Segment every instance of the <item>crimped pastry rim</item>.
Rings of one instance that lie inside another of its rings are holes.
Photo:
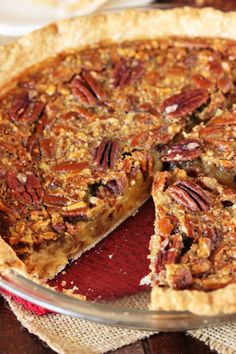
[[[170,36],[205,37],[216,37],[221,38],[236,39],[236,13],[232,12],[226,13],[210,8],[198,9],[187,7],[167,10],[153,9],[143,11],[132,9],[106,14],[98,14],[86,17],[62,20],[30,33],[20,38],[16,41],[10,44],[0,47],[0,92],[9,85],[9,81],[17,77],[21,72],[34,65],[58,54],[64,51],[77,50],[102,42],[110,42],[115,43],[127,40],[148,39]]]

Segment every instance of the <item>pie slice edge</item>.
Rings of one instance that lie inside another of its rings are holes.
[[[234,256],[236,231],[235,214],[236,192],[219,184],[215,179],[201,175],[197,177],[189,177],[184,170],[175,169],[171,172],[160,172],[155,176],[152,191],[156,212],[155,233],[150,242],[150,248],[151,272],[150,276],[152,287],[150,309],[157,310],[189,311],[201,315],[211,315],[219,313],[233,313],[236,309],[236,264]]]

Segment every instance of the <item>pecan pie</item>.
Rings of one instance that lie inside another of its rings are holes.
[[[13,265],[17,264],[29,274],[42,279],[51,278],[70,261],[95,244],[132,213],[150,196],[154,174],[180,164],[187,172],[164,172],[155,179],[153,191],[157,207],[157,225],[162,218],[157,201],[163,200],[164,230],[157,228],[151,243],[153,278],[153,307],[157,302],[155,295],[160,291],[177,291],[180,298],[185,291],[203,293],[207,301],[214,296],[214,288],[225,287],[216,292],[235,292],[233,281],[233,234],[226,229],[225,222],[233,228],[234,198],[234,192],[209,177],[217,177],[217,158],[222,162],[233,160],[233,144],[225,144],[235,138],[233,120],[234,115],[236,68],[235,15],[207,9],[201,10],[187,8],[164,11],[156,10],[142,12],[134,10],[63,21],[26,36],[0,50],[0,103],[0,175],[0,225],[1,245],[7,250],[1,253],[1,268],[8,266],[12,253]],[[190,221],[192,230],[179,230],[184,212],[190,208],[189,216],[203,234],[197,235]],[[164,239],[166,255],[153,262],[160,245],[160,231],[169,235]],[[214,258],[222,245],[224,258],[220,263],[214,263]],[[168,182],[163,189],[155,187],[162,175]],[[231,306],[218,308],[218,312],[235,311],[236,303]],[[218,138],[221,133],[221,146],[216,153],[213,145]],[[206,132],[212,124],[216,127],[212,140]],[[202,263],[202,272],[193,268],[198,257]],[[235,183],[230,169],[230,188]],[[181,307],[195,312],[194,308],[185,304]],[[229,181],[218,179],[223,184]],[[226,218],[220,222],[220,215]]]
[[[177,169],[171,172],[160,172],[154,179],[152,191],[156,212],[155,233],[150,242],[151,258],[151,279],[153,286],[151,308],[156,309],[188,310],[201,313],[205,312],[210,313],[218,312],[219,308],[224,311],[230,311],[235,305],[236,292],[235,288],[236,276],[236,192],[220,184],[213,178],[203,175],[192,178],[183,170]],[[223,295],[222,288],[228,287],[228,298],[226,303],[219,302]]]

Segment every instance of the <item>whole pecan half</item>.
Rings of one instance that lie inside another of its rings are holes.
[[[121,88],[132,83],[132,82],[136,81],[141,77],[144,72],[144,67],[142,63],[138,62],[133,65],[129,63],[124,59],[122,59],[116,63],[113,70],[112,76],[114,81],[113,85],[116,89],[117,87]]]
[[[174,162],[191,161],[196,159],[201,155],[202,151],[201,145],[200,141],[193,139],[185,139],[176,143],[169,147],[167,151],[161,155],[161,161]]]
[[[186,207],[192,211],[207,211],[210,207],[210,201],[204,190],[196,183],[192,181],[186,180],[182,180],[184,181],[179,181],[175,183],[167,189],[168,192],[175,201],[180,204]]]
[[[222,240],[223,237],[221,232],[218,228],[210,226],[207,226],[205,232],[205,236],[211,240],[211,251],[213,251],[217,249],[219,245]]]
[[[39,204],[43,197],[44,193],[41,185],[38,179],[34,174],[29,172],[25,173],[18,173],[16,174],[12,172],[9,172],[7,176],[7,183],[12,195],[16,201],[27,206]]]
[[[101,100],[105,100],[107,97],[106,92],[98,81],[96,81],[90,73],[86,71],[82,71],[80,75],[75,75],[71,82],[72,92],[74,96],[84,103],[92,105],[95,104],[98,99]]]
[[[181,116],[185,116],[192,113],[194,111],[205,103],[207,102],[209,95],[207,90],[203,89],[193,89],[186,91],[179,93],[181,94],[176,94],[164,100],[161,105],[161,110],[165,112],[167,114],[172,117]]]
[[[119,144],[118,139],[113,139],[103,138],[103,139],[95,151],[94,162],[96,166],[104,170],[108,169],[109,168],[113,168],[116,160],[118,156]]]
[[[30,100],[30,94],[26,91],[24,91],[14,98],[11,108],[9,110],[9,115],[11,120],[14,121],[19,121],[27,123],[36,122],[34,121],[38,120],[43,113],[45,107],[45,103],[41,101],[34,98]]]

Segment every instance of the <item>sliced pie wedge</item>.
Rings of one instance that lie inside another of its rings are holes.
[[[189,177],[184,170],[177,169],[172,172],[161,172],[156,175],[153,185],[152,192],[156,210],[155,233],[150,242],[151,275],[150,275],[153,288],[151,298],[151,308],[167,310],[187,310],[200,314],[211,314],[219,312],[230,313],[236,310],[236,260],[235,256],[236,248],[236,192],[219,184],[215,179],[202,175],[196,178]]]

